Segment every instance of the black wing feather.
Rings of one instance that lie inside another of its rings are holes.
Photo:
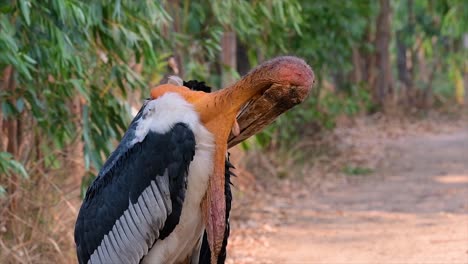
[[[149,132],[142,142],[132,143],[134,137],[138,119],[142,118],[142,110],[140,110],[115,152],[110,156],[96,179],[88,189],[76,223],[75,232],[75,238],[79,263],[87,263],[92,255],[101,244],[105,235],[110,233],[119,218],[129,209],[130,203],[141,213],[144,209],[137,201],[147,187],[159,177],[168,177],[168,186],[158,183],[158,188],[169,189],[172,212],[167,216],[151,215],[152,218],[166,219],[164,225],[159,234],[154,234],[154,230],[145,229],[138,221],[131,217],[126,219],[129,226],[122,225],[118,232],[111,232],[117,239],[112,239],[111,246],[107,245],[109,251],[122,254],[127,252],[121,252],[122,246],[114,241],[118,240],[122,243],[131,242],[133,236],[142,238],[148,243],[151,238],[162,239],[173,230],[179,220],[186,189],[187,171],[195,153],[195,140],[193,132],[183,123],[175,124],[171,130],[164,134]],[[122,262],[137,262],[141,260],[144,245],[132,245],[138,248],[139,256],[117,256]],[[147,222],[153,219],[142,218]],[[131,233],[128,226],[133,227]]]

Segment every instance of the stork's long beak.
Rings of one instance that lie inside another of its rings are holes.
[[[202,208],[205,215],[205,225],[211,252],[211,262],[216,263],[221,249],[225,233],[226,224],[225,184],[225,161],[227,149],[239,143],[258,132],[281,114],[304,100],[309,93],[314,81],[314,75],[310,67],[302,60],[295,57],[279,57],[262,64],[234,84],[224,89],[208,94],[201,92],[184,92],[185,96],[195,107],[200,116],[201,121],[214,136],[216,147],[214,155],[214,166],[213,173],[210,178],[207,192],[202,204]],[[153,99],[163,90],[158,90],[152,95]]]
[[[229,88],[241,90],[243,89],[256,90],[261,91],[261,94],[255,94],[241,110],[237,116],[238,132],[233,130],[228,139],[228,147],[230,148],[234,146],[260,131],[275,120],[278,116],[300,103],[304,101],[309,94],[314,83],[315,79],[314,73],[308,64],[301,59],[289,56],[284,56],[266,62],[260,65],[239,81]],[[243,87],[239,89],[236,87]]]
[[[273,121],[281,114],[304,100],[309,93],[314,81],[314,75],[311,69],[303,60],[293,57],[279,57],[262,64],[231,86],[210,94],[207,101],[197,106],[202,119],[208,129],[214,133],[216,144],[214,172],[210,180],[206,197],[202,205],[205,210],[207,218],[206,228],[212,256],[212,263],[217,263],[218,256],[224,239],[226,222],[225,215],[226,208],[224,195],[225,177],[224,165],[227,149],[239,143],[258,132]]]

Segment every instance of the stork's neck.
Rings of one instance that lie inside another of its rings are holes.
[[[249,101],[261,95],[268,87],[271,82],[267,81],[262,82],[262,81],[255,83],[251,81],[251,78],[245,78],[233,85],[224,89],[211,93],[196,103],[196,107],[199,113],[203,113],[201,116],[202,122],[206,123],[218,117],[232,119],[236,116],[240,109]]]

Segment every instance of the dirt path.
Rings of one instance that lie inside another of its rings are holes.
[[[242,224],[234,223],[229,263],[468,263],[468,130],[465,129],[443,134],[405,137],[388,142],[387,152],[388,162],[371,175],[363,176],[359,180],[344,184],[339,184],[325,191],[315,192],[292,199],[285,198],[275,202],[274,209],[276,213],[266,212],[264,222],[260,224],[243,220]],[[281,218],[285,221],[277,222],[275,218]]]

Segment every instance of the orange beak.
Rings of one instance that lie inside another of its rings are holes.
[[[309,93],[314,80],[313,72],[304,61],[293,57],[280,57],[262,64],[236,83],[227,88],[211,93],[192,91],[184,87],[168,84],[159,86],[151,91],[151,97],[155,98],[168,91],[178,92],[188,101],[194,105],[196,110],[200,115],[200,120],[214,136],[216,148],[213,159],[214,163],[214,169],[209,181],[207,192],[201,206],[205,217],[205,225],[211,252],[211,262],[216,264],[225,234],[226,220],[226,207],[224,194],[225,186],[225,161],[228,147],[234,146],[259,131],[274,120],[279,115],[304,100]]]

